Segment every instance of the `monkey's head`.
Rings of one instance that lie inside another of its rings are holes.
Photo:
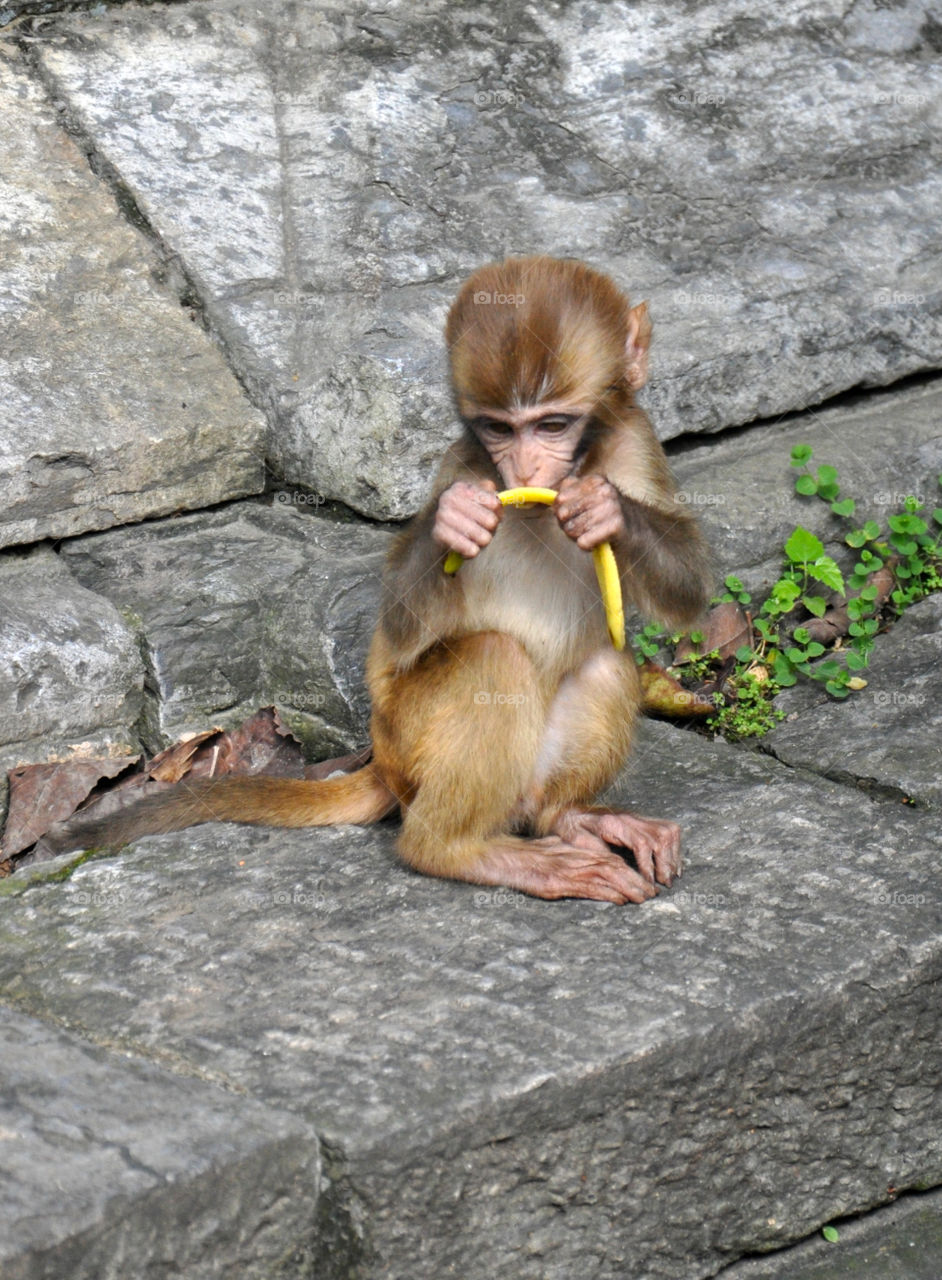
[[[633,392],[645,383],[651,327],[645,302],[634,307],[610,279],[577,261],[538,257],[514,258],[482,267],[464,283],[448,315],[446,333],[458,410],[468,429],[489,454],[505,486],[532,485],[555,487],[572,471],[593,429],[617,426],[620,414],[633,405]]]

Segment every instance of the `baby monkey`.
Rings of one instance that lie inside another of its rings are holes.
[[[590,552],[605,541],[613,547],[624,593],[647,616],[680,628],[691,626],[707,607],[711,583],[707,548],[695,519],[677,499],[670,470],[653,428],[633,398],[646,379],[651,327],[645,302],[633,307],[611,280],[580,262],[537,255],[484,266],[467,279],[450,310],[445,331],[462,434],[442,459],[429,502],[397,539],[387,560],[383,603],[367,662],[373,760],[355,773],[322,781],[229,777],[183,785],[180,794],[156,797],[148,830],[170,830],[215,819],[290,827],[372,822],[401,809],[400,855],[411,867],[430,875],[512,888],[545,899],[576,897],[623,903],[647,901],[682,871],[678,825],[592,804],[626,763],[642,698],[634,656],[612,647]],[[501,506],[497,493],[522,486],[558,490],[555,503]],[[466,559],[459,573],[443,571],[452,551]],[[635,868],[611,847],[632,851]]]

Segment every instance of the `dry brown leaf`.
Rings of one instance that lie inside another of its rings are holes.
[[[218,737],[223,731],[218,728],[200,733],[177,742],[156,755],[150,762],[146,771],[149,777],[158,781],[171,783],[177,782],[190,771],[193,757],[205,741]]]
[[[702,623],[693,629],[703,632],[704,640],[695,646],[687,636],[681,640],[675,651],[673,661],[678,663],[718,650],[721,660],[733,656],[739,648],[745,645],[752,647],[753,636],[750,622],[740,605],[734,602],[726,602],[713,607]]]
[[[32,845],[44,835],[54,823],[71,815],[102,779],[112,779],[140,760],[140,756],[113,759],[74,759],[66,761],[22,766],[9,771],[10,794],[8,814],[3,834],[2,848],[4,856],[9,858]]]
[[[38,861],[55,855],[57,845],[67,843],[69,834],[90,820],[98,822],[136,805],[141,799],[175,787],[189,777],[218,777],[230,774],[304,778],[305,770],[299,742],[281,721],[273,706],[260,709],[231,732],[216,728],[193,735],[158,753],[149,763],[131,773],[129,766],[141,759],[76,761],[24,767],[11,773],[11,804],[2,847],[6,855],[20,854],[38,841],[32,856]],[[330,770],[344,767],[345,758],[325,763]],[[125,769],[128,775],[111,784],[110,780]],[[48,834],[48,844],[40,839]]]

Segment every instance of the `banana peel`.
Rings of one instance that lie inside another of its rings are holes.
[[[646,714],[674,718],[704,717],[716,713],[717,708],[712,701],[686,689],[661,666],[647,660],[639,668],[643,697],[643,708]]]
[[[623,651],[625,646],[625,622],[620,577],[614,553],[609,542],[604,542],[594,549],[592,553],[611,642],[616,650]],[[556,499],[557,491],[545,488],[529,487],[519,487],[499,492],[497,496],[503,506],[533,503],[552,504]],[[444,573],[451,575],[455,574],[465,558],[453,550],[444,560]]]

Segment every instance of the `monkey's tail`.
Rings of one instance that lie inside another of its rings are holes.
[[[394,810],[400,802],[371,763],[353,773],[317,781],[260,777],[229,777],[179,782],[173,790],[149,796],[111,817],[78,816],[51,829],[43,842],[56,853],[92,847],[119,847],[143,836],[170,832],[213,821],[269,825],[279,827],[298,828],[345,823],[363,824],[377,821]]]

